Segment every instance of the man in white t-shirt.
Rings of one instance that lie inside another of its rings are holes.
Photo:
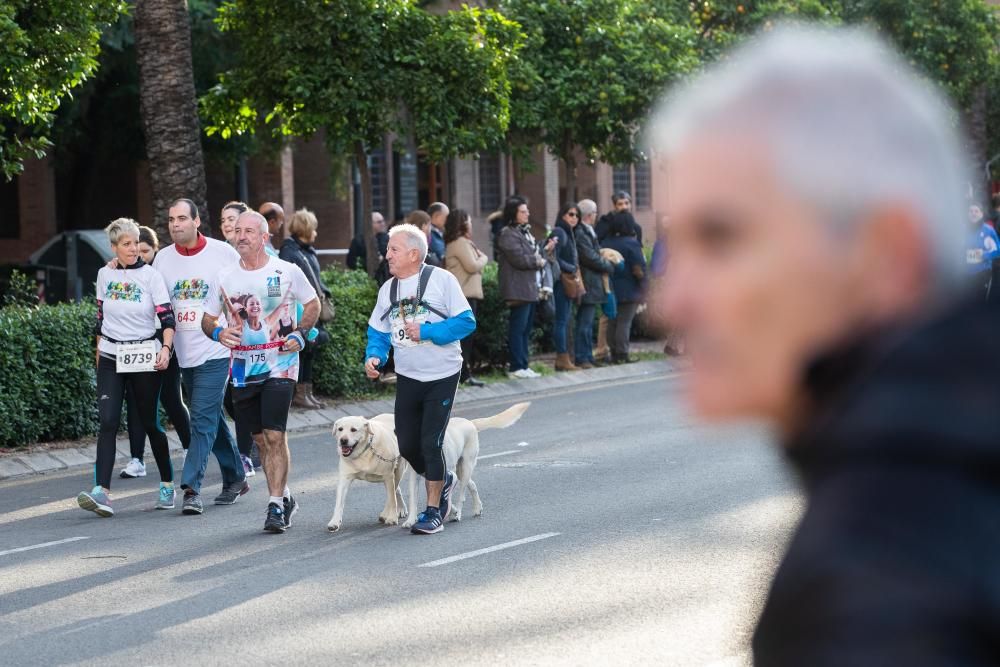
[[[271,256],[264,251],[268,236],[267,220],[258,212],[246,211],[237,219],[235,233],[239,262],[221,271],[207,299],[202,322],[202,333],[232,350],[231,380],[233,401],[237,419],[248,426],[260,451],[270,495],[264,529],[270,532],[284,532],[290,525],[298,506],[287,485],[290,462],[286,431],[287,418],[298,375],[299,351],[304,347],[307,333],[316,322],[320,311],[320,303],[315,290],[298,266]],[[303,304],[301,317],[297,316],[297,304]],[[219,324],[220,315],[225,315],[225,326]]]
[[[391,228],[387,257],[390,272],[394,277],[382,285],[375,308],[369,321],[365,368],[368,377],[374,379],[379,375],[378,368],[387,361],[390,345],[394,352],[396,375],[395,426],[401,455],[426,481],[427,507],[410,530],[415,534],[440,533],[451,507],[451,493],[457,477],[447,469],[442,447],[459,380],[463,359],[459,341],[476,330],[476,320],[456,278],[449,271],[425,265],[428,238],[414,225],[404,224]]]
[[[190,199],[178,199],[169,207],[168,224],[173,244],[163,249],[156,255],[153,266],[163,275],[175,314],[176,330],[174,344],[185,387],[190,400],[191,440],[182,475],[183,502],[182,514],[200,515],[204,509],[200,493],[210,453],[214,453],[222,470],[223,490],[214,500],[215,504],[224,505],[232,504],[250,489],[235,440],[224,418],[223,400],[229,369],[229,350],[219,343],[206,338],[200,330],[205,301],[221,270],[237,264],[240,256],[228,244],[205,236],[198,230],[201,223],[197,207]]]

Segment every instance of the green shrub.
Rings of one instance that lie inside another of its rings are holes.
[[[473,335],[473,342],[476,366],[479,371],[485,368],[502,368],[508,363],[508,331],[509,309],[500,295],[497,264],[491,261],[483,270],[483,286],[484,300],[480,303],[477,315],[477,328]]]
[[[323,272],[322,278],[332,293],[332,300],[336,311],[334,320],[324,325],[330,336],[330,342],[318,348],[314,366],[313,377],[315,389],[324,395],[352,397],[370,395],[377,391],[378,386],[367,379],[363,369],[364,357],[367,335],[367,324],[377,298],[377,285],[364,271],[345,270],[334,268]]]
[[[0,309],[0,413],[5,417],[0,422],[0,446],[19,446],[42,440],[71,439],[92,435],[97,426],[95,362],[93,329],[96,314],[94,305],[85,303],[35,307],[11,306]]]

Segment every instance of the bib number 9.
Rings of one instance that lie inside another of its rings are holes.
[[[153,340],[137,343],[121,343],[116,345],[116,372],[121,373],[150,372],[155,370],[154,366],[156,358],[156,348]]]

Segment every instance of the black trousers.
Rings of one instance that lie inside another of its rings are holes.
[[[463,360],[463,364],[460,377],[460,381],[467,381],[471,376],[471,368],[475,360],[473,355],[474,351],[474,346],[473,342],[475,331],[461,340],[461,345]],[[480,300],[473,298],[467,298],[473,317],[477,316]]]
[[[116,436],[119,428],[124,398],[128,386],[134,395],[140,421],[150,440],[151,449],[163,482],[173,482],[173,473],[166,436],[158,421],[157,407],[162,379],[161,372],[117,373],[115,360],[102,356],[98,360],[97,385],[99,426],[95,470],[95,483],[109,490],[115,460],[116,448]]]
[[[429,481],[443,481],[446,473],[446,464],[443,452],[443,442],[459,381],[460,373],[440,380],[422,382],[397,374],[395,409],[395,427],[401,456],[409,463],[418,474],[422,475]]]
[[[160,374],[162,379],[159,400],[176,431],[184,449],[188,449],[190,442],[190,413],[181,393],[181,374],[177,359],[174,354],[167,369]],[[127,422],[131,456],[141,461],[144,457],[146,434],[137,407],[137,402],[130,384],[126,386]]]

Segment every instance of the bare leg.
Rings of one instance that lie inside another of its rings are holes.
[[[262,465],[267,481],[269,494],[274,497],[279,497],[283,495],[287,482],[290,466],[290,455],[287,443],[287,436],[285,432],[264,429],[263,434],[254,434],[254,438],[260,452]]]
[[[427,502],[428,506],[437,506],[440,500],[440,496],[443,489],[444,483],[443,481],[432,481],[426,480]]]

